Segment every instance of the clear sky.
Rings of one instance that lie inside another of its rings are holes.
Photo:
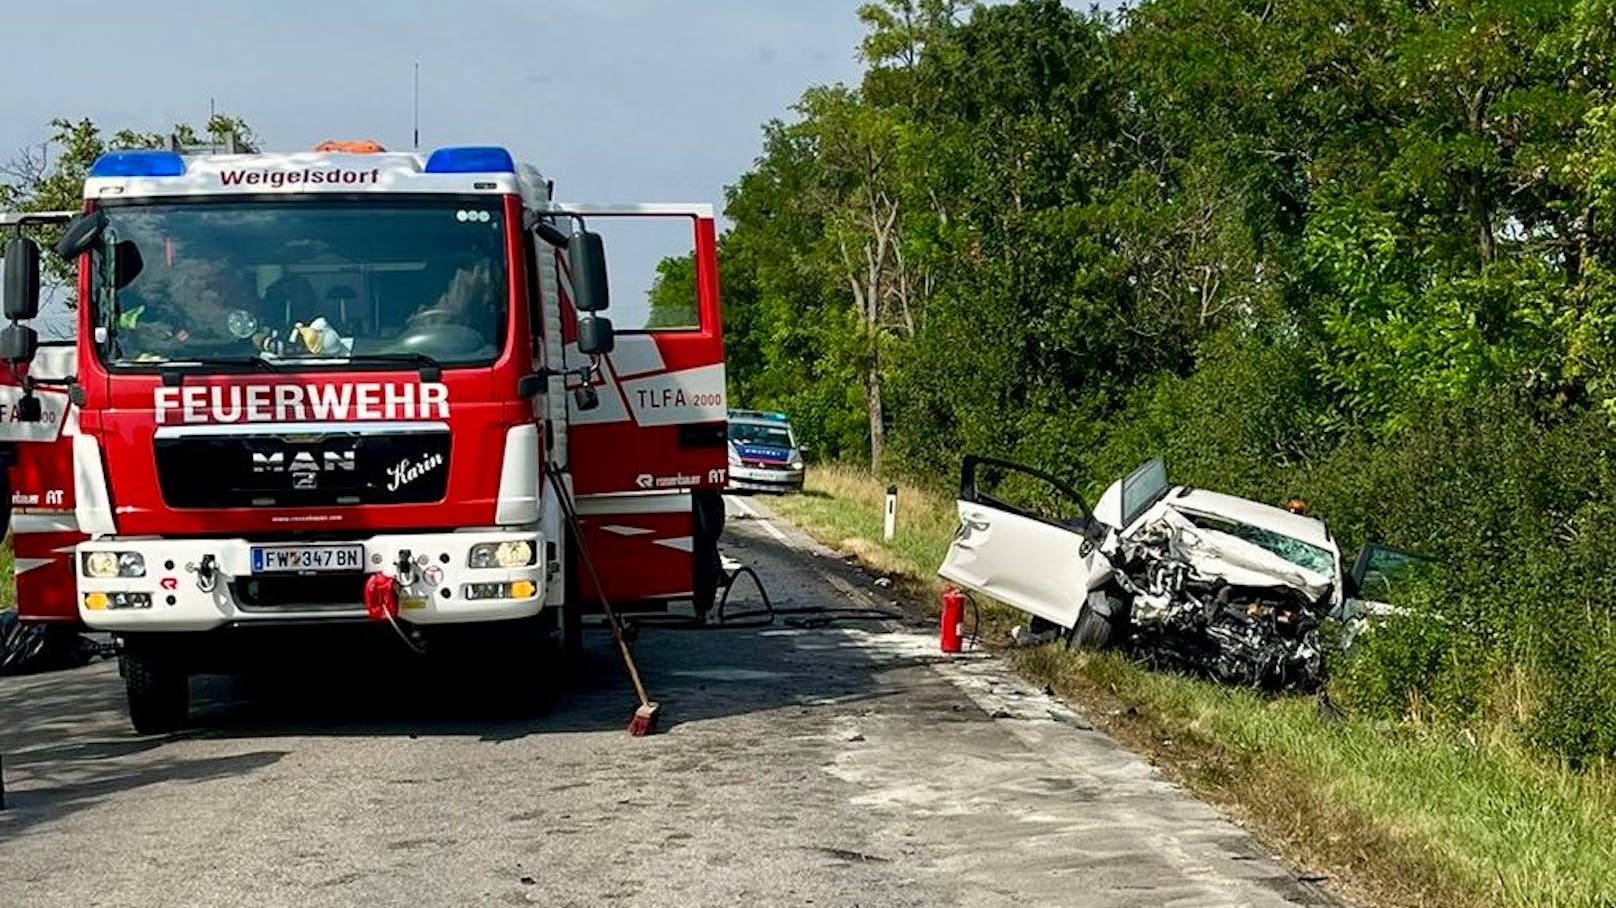
[[[0,128],[0,157],[45,140],[51,117],[89,117],[105,127],[165,131],[178,121],[205,122],[210,103],[253,124],[264,150],[304,150],[327,138],[373,138],[396,150],[411,146],[412,64],[420,62],[421,147],[460,143],[503,144],[557,181],[557,196],[568,201],[704,201],[722,207],[722,190],[750,165],[760,149],[760,125],[781,115],[810,84],[857,80],[861,70],[853,54],[863,31],[853,13],[861,0],[137,0],[82,0],[69,4],[9,4],[1,42],[10,80]],[[658,255],[648,249],[617,249],[612,267],[644,274]]]

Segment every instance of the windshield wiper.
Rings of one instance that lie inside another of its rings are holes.
[[[277,363],[255,356],[236,356],[232,357],[201,358],[166,361],[158,365],[164,387],[181,387],[185,370],[174,368],[182,366],[221,367],[233,369],[249,369],[277,373],[283,371]]]
[[[319,356],[272,359],[254,356],[199,358],[168,361],[158,364],[164,386],[180,387],[186,370],[176,367],[223,367],[233,369],[264,371],[277,374],[297,369],[300,363],[327,359]],[[421,352],[398,353],[381,353],[358,354],[330,358],[346,363],[407,363],[418,368],[422,382],[437,382],[441,379],[442,363],[430,356]]]
[[[419,369],[421,382],[437,382],[441,379],[442,364],[432,356],[418,352],[380,352],[349,355],[346,359],[351,363],[368,362],[391,363],[411,363]]]

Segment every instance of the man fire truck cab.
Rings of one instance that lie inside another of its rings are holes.
[[[28,322],[40,313],[40,252],[21,232],[7,243],[1,360],[10,364],[5,440],[19,461],[11,473],[21,617],[112,632],[118,643],[133,724],[140,733],[168,731],[187,720],[189,675],[232,669],[242,644],[294,629],[303,641],[365,625],[425,647],[481,629],[485,640],[579,640],[582,612],[593,606],[692,600],[700,613],[713,600],[726,468],[726,404],[713,214],[709,205],[563,205],[552,199],[553,184],[499,147],[445,147],[424,155],[387,152],[370,143],[330,143],[309,154],[189,154],[182,149],[109,151],[90,167],[82,209],[63,230],[54,251],[77,266],[76,338],[44,347]],[[688,227],[696,273],[691,318],[675,330],[611,325],[604,241],[588,227],[615,218],[671,218]],[[568,527],[560,495],[576,506],[582,543]],[[603,589],[579,565],[587,552]]]

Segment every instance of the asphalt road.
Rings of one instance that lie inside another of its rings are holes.
[[[298,674],[255,681],[198,681],[197,729],[173,738],[137,739],[122,718],[122,686],[111,663],[54,675],[0,679],[0,737],[11,808],[0,814],[0,903],[7,906],[380,905],[1114,906],[1334,905],[1270,857],[1251,837],[989,657],[940,658],[930,629],[898,621],[841,620],[718,632],[644,628],[636,647],[654,697],[663,703],[662,734],[636,740],[624,733],[634,703],[603,632],[592,634],[590,664],[549,716],[528,721],[478,707],[487,678],[427,678],[405,670],[297,663]],[[787,526],[732,514],[725,553],[757,568],[781,608],[882,606],[879,588]],[[757,601],[737,587],[735,608]]]

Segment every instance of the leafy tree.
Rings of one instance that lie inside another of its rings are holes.
[[[1345,539],[1375,539],[1442,554],[1448,565],[1427,597],[1449,631],[1398,636],[1345,675],[1343,695],[1391,713],[1421,702],[1460,722],[1498,713],[1489,678],[1537,678],[1542,700],[1516,726],[1533,744],[1574,759],[1616,754],[1616,713],[1602,706],[1616,691],[1606,521],[1616,468],[1616,34],[1616,0],[1145,0],[1113,18],[1042,0],[983,5],[945,0],[885,0],[863,6],[865,76],[859,85],[809,88],[790,119],[765,126],[763,153],[727,196],[734,227],[722,240],[731,382],[737,398],[789,411],[816,448],[947,483],[963,450],[1029,459],[1094,489],[1147,456],[1166,455],[1180,477],[1275,501],[1298,493],[1322,507]],[[1562,603],[1578,602],[1582,616],[1568,628]]]
[[[648,292],[649,312],[645,327],[650,329],[691,327],[698,324],[698,303],[696,291],[696,271],[694,254],[666,258],[658,263],[652,285]]]
[[[41,149],[26,149],[0,167],[0,210],[29,212],[78,210],[82,207],[83,186],[92,165],[106,151],[123,148],[159,148],[168,146],[170,136],[124,128],[108,135],[87,117],[76,121],[60,118],[51,121],[52,135]],[[250,144],[256,138],[244,119],[225,114],[213,114],[200,132],[189,124],[176,124],[172,136],[188,147],[205,143],[223,144],[231,134]],[[46,266],[47,299],[61,296],[69,284],[69,264],[48,256],[43,259]],[[59,235],[56,228],[31,231],[35,238],[47,246]],[[69,333],[72,325],[65,323],[48,326],[57,334]],[[76,306],[76,300],[69,295],[62,301],[69,310]]]
[[[42,150],[26,149],[8,163],[0,166],[0,209],[29,211],[72,210],[81,206],[83,183],[91,166],[102,153],[118,148],[160,148],[169,145],[170,135],[119,128],[109,139],[102,129],[87,118],[74,121],[59,117],[51,122],[52,135]],[[186,146],[224,142],[232,133],[249,144],[256,138],[244,119],[224,114],[214,114],[200,132],[189,124],[177,124],[171,134]]]

